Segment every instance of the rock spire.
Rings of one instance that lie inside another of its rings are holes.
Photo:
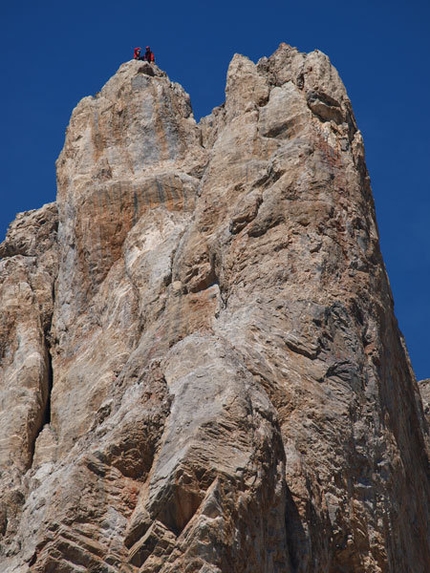
[[[58,191],[57,202],[17,216],[0,248],[0,407],[0,564],[6,573],[174,573],[353,573],[427,573],[430,569],[430,535],[429,432],[418,388],[393,311],[393,300],[381,255],[363,144],[345,88],[327,57],[317,50],[306,55],[283,43],[273,55],[256,63],[235,54],[228,71],[225,103],[196,124],[188,95],[156,66],[134,60],[124,64],[95,97],[86,97],[74,109],[57,165]]]

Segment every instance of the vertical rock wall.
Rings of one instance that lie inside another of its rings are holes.
[[[236,54],[228,70],[225,104],[196,125],[187,94],[156,67],[134,61],[124,64],[97,96],[83,99],[73,113],[58,164],[58,202],[18,218],[0,248],[2,416],[0,450],[2,489],[0,511],[1,559],[7,572],[156,572],[245,573],[426,572],[430,569],[428,431],[418,390],[394,315],[392,298],[381,255],[362,140],[344,86],[325,55],[317,51],[305,55],[283,43],[273,55],[256,63]]]

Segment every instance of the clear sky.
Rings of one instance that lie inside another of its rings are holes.
[[[212,108],[223,103],[226,71],[234,52],[242,53],[254,61],[272,54],[283,40],[304,52],[318,48],[329,56],[345,83],[365,142],[367,162],[375,198],[383,253],[394,294],[396,314],[405,337],[418,380],[430,377],[430,296],[430,114],[427,106],[430,92],[430,0],[305,0],[277,0],[157,1],[74,0],[68,3],[55,0],[28,1],[3,0],[0,4],[0,73],[1,145],[0,182],[1,186],[0,241],[17,212],[33,209],[56,199],[55,163],[63,144],[65,130],[73,108],[83,96],[95,94],[124,61],[131,59],[134,46],[152,45],[159,66],[190,93],[196,119],[208,114]]]

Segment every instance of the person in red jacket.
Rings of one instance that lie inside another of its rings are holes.
[[[135,60],[140,60],[141,58],[141,49],[140,47],[136,47],[135,49],[134,47],[134,56],[133,56]]]
[[[144,55],[142,59],[150,63],[155,63],[155,57],[153,52],[151,51],[150,46],[146,46],[146,50]]]

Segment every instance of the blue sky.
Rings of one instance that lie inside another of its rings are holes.
[[[358,0],[354,2],[310,0],[219,1],[210,3],[195,0],[179,2],[128,2],[92,0],[67,2],[49,0],[12,2],[4,0],[0,6],[0,106],[2,110],[0,180],[1,184],[0,241],[17,212],[36,208],[55,199],[55,161],[63,145],[65,130],[72,110],[82,97],[95,94],[123,62],[131,58],[133,46],[150,44],[155,53],[158,65],[190,93],[195,115],[199,118],[224,101],[225,74],[232,56],[238,51],[255,61],[274,52],[283,40],[305,52],[319,48],[329,56],[345,83],[365,142],[367,163],[375,199],[383,253],[394,294],[396,314],[405,337],[418,380],[430,377],[429,329],[430,321],[429,285],[430,281],[430,114],[427,106],[430,84],[430,2],[426,0]]]

